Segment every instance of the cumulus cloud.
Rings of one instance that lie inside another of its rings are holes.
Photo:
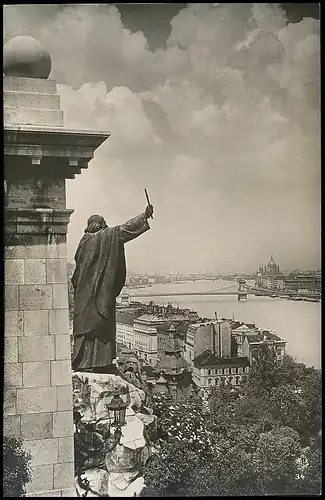
[[[5,38],[25,33],[40,39],[50,51],[53,64],[52,77],[58,81],[62,107],[67,127],[109,130],[112,136],[98,151],[87,172],[68,182],[68,205],[75,209],[70,226],[68,253],[72,256],[89,212],[100,212],[114,225],[140,211],[144,205],[143,187],[147,187],[156,211],[151,232],[129,244],[128,263],[131,269],[154,271],[173,270],[255,268],[273,252],[282,268],[318,267],[320,255],[320,40],[319,21],[307,17],[299,23],[289,24],[279,4],[190,4],[171,19],[171,32],[165,47],[151,51],[143,32],[133,33],[123,25],[118,9],[114,6],[98,5],[46,6],[8,6],[5,11]]]
[[[191,157],[187,155],[179,154],[172,163],[172,166],[170,178],[171,183],[177,185],[186,187],[188,184],[192,184],[196,181],[199,174],[201,170],[201,163],[199,158]]]

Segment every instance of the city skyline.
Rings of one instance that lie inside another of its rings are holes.
[[[204,275],[211,275],[215,276],[220,275],[236,275],[245,274],[254,276],[258,273],[260,265],[253,269],[245,268],[240,268],[228,270],[218,270],[208,269],[202,270],[193,268],[192,271],[187,274],[181,272],[177,270],[165,270],[160,273],[161,276],[167,275],[175,276],[179,275],[181,276]],[[288,274],[294,272],[321,272],[320,268],[314,269],[299,268],[295,268],[290,269],[280,268],[280,272],[284,274]],[[142,272],[136,269],[127,269],[127,275],[132,276],[159,276],[159,274],[153,273],[144,271]]]
[[[166,15],[160,22],[152,6],[146,6],[147,17],[145,22],[134,6],[121,6],[122,17],[115,5],[9,6],[5,8],[5,39],[25,33],[38,39],[48,48],[52,58],[52,78],[58,80],[66,127],[109,130],[112,136],[99,149],[88,170],[67,184],[67,206],[75,210],[69,226],[68,253],[71,262],[89,215],[100,212],[110,225],[120,224],[143,210],[146,204],[143,189],[147,188],[155,210],[152,228],[142,239],[127,244],[127,263],[129,268],[156,273],[168,269],[190,274],[195,269],[219,269],[223,272],[241,268],[255,270],[272,251],[277,256],[281,268],[320,268],[320,219],[319,24],[314,7],[300,7],[301,20],[277,4],[182,4],[157,6]]]

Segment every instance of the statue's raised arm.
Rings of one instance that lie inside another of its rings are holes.
[[[123,243],[130,241],[147,231],[150,227],[148,223],[148,219],[153,215],[153,209],[152,205],[147,205],[145,212],[133,218],[120,226],[119,225],[120,231],[120,241]]]

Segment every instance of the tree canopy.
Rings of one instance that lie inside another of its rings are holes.
[[[156,397],[153,403],[153,410],[158,418],[158,432],[159,442],[157,449],[143,471],[145,486],[141,496],[207,496],[211,495],[228,496],[301,494],[319,494],[321,490],[321,456],[320,443],[321,421],[321,376],[320,371],[295,362],[289,355],[279,362],[274,352],[264,344],[256,353],[250,373],[240,388],[227,385],[215,386],[209,397],[209,412],[205,412],[198,400],[190,400],[183,404],[176,403],[167,397]]]

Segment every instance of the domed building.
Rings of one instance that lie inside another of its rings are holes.
[[[277,265],[273,258],[272,254],[269,261],[267,265],[261,265],[257,273],[255,284],[256,288],[262,288],[272,290],[280,290],[284,288],[284,277],[280,269],[279,265]]]
[[[280,273],[280,271],[279,267],[275,262],[272,255],[271,254],[270,260],[267,266],[266,267],[266,271],[268,274],[272,274],[276,275]]]

